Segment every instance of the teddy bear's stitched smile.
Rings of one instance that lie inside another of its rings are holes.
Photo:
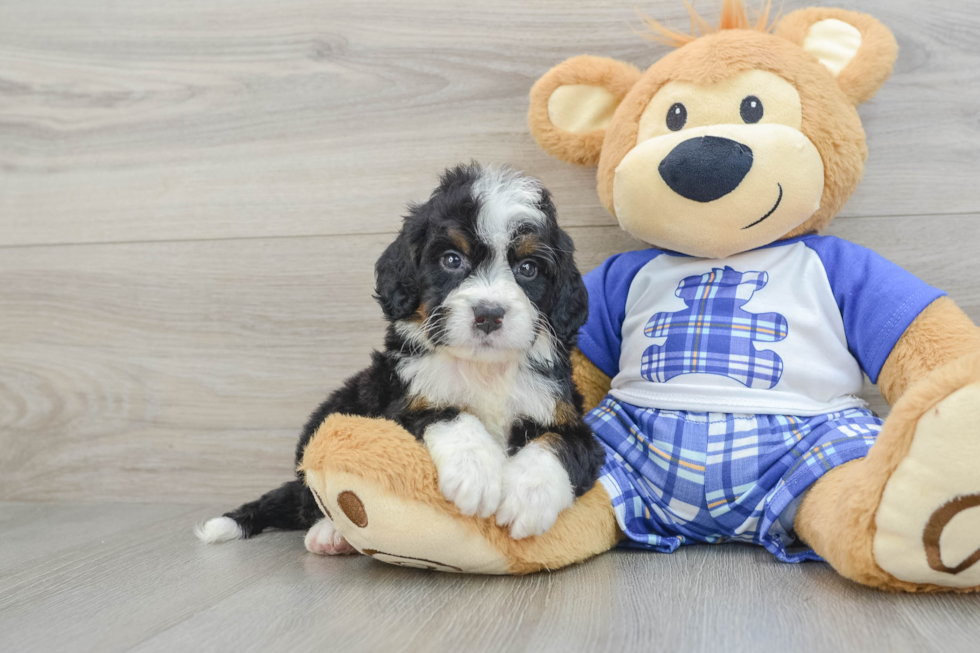
[[[779,194],[775,204],[766,214],[759,219],[752,223],[742,228],[743,230],[748,229],[759,224],[771,216],[776,210],[780,204],[783,197],[783,190],[781,184],[777,182],[777,185],[779,190]]]

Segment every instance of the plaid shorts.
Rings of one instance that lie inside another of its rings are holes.
[[[783,562],[820,560],[816,553],[798,544],[793,531],[793,518],[801,496],[826,471],[867,454],[881,428],[882,420],[863,407],[809,417],[707,413],[639,408],[608,397],[585,417],[608,453],[599,480],[610,495],[619,525],[628,538],[621,545],[672,553],[681,544],[735,541],[761,544]]]

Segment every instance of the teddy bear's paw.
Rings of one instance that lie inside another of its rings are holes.
[[[348,543],[336,529],[329,518],[323,518],[307,531],[304,540],[307,551],[319,555],[341,555],[357,553],[356,549]]]
[[[909,451],[888,480],[877,512],[873,556],[880,567],[897,578],[909,582],[963,588],[980,586],[980,383],[974,383],[951,394],[919,419]]]
[[[560,512],[573,504],[574,496],[568,474],[555,455],[543,445],[532,443],[521,450],[506,462],[503,479],[503,500],[495,515],[497,524],[510,527],[511,535],[515,540],[543,534],[554,524]]]
[[[436,467],[440,491],[446,498],[454,503],[464,515],[492,516],[497,509],[501,498],[503,469],[505,454],[503,450],[486,430],[480,421],[472,415],[462,414],[456,420],[434,424],[427,429],[424,440]]]

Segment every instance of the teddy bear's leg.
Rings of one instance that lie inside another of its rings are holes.
[[[302,467],[308,483],[335,530],[356,550],[388,563],[447,571],[496,574],[520,574],[546,569],[556,569],[577,562],[612,548],[621,537],[607,492],[599,485],[578,499],[572,507],[562,512],[554,526],[544,535],[516,541],[490,518],[462,515],[454,504],[444,498],[438,489],[437,472],[426,450],[408,433],[391,421],[333,415],[323,423],[305,451]]]
[[[909,389],[895,405],[868,457],[831,470],[808,491],[797,513],[795,527],[801,538],[843,575],[858,582],[882,588],[910,591],[975,591],[980,589],[980,466],[980,356],[973,355],[943,366]]]

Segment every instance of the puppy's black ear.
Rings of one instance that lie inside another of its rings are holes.
[[[588,317],[589,307],[587,290],[573,259],[574,245],[572,239],[562,231],[559,238],[559,251],[555,253],[558,263],[555,280],[557,293],[556,302],[549,317],[552,326],[560,341],[570,348],[575,345],[579,329],[584,325]]]
[[[376,285],[375,298],[379,303],[386,318],[391,322],[407,318],[418,309],[421,299],[420,294],[419,263],[426,230],[426,221],[419,207],[412,207],[395,241],[387,247],[375,265]]]
[[[549,316],[550,323],[560,341],[569,348],[575,345],[578,332],[587,320],[589,307],[587,290],[574,260],[574,244],[570,236],[557,226],[556,211],[549,193],[545,189],[539,208],[554,221],[553,225],[556,235],[554,242],[553,253],[555,265],[555,281],[556,299]]]

